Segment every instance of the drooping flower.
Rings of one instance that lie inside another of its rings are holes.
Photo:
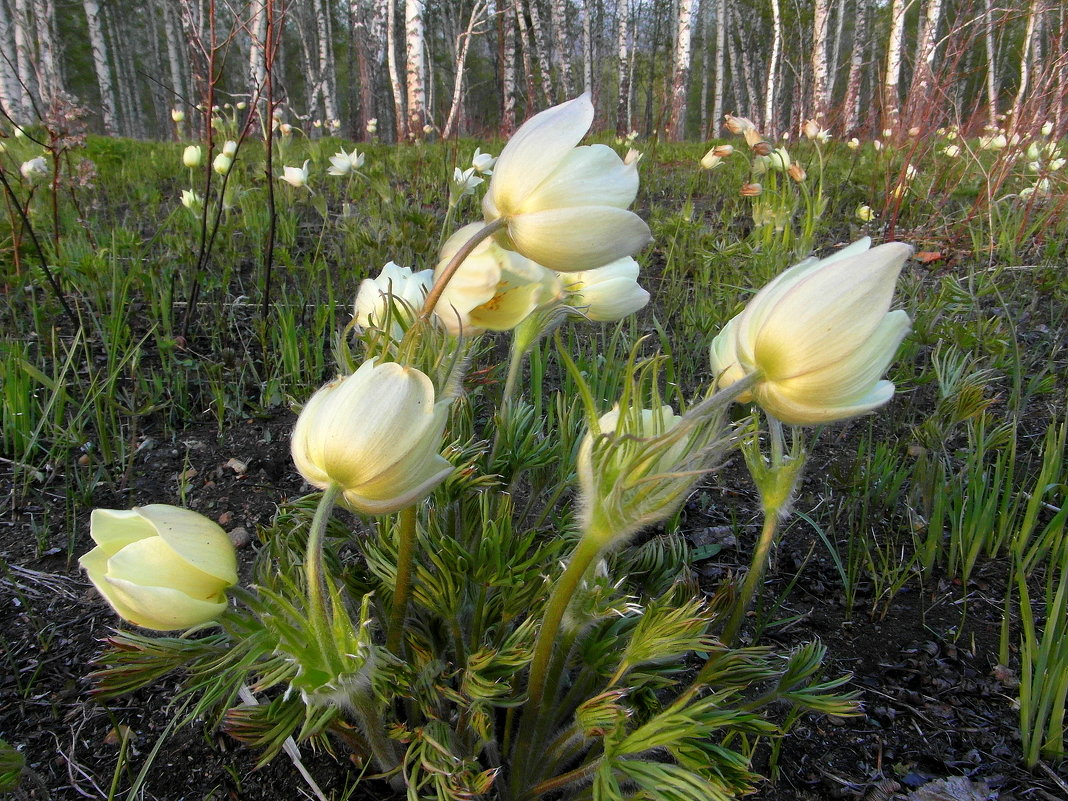
[[[515,327],[537,308],[553,301],[563,293],[560,276],[520,254],[503,248],[491,238],[480,243],[462,263],[445,288],[433,312],[453,335],[477,333],[483,330],[508,330]],[[447,240],[442,249],[435,277],[439,276],[455,254],[482,227],[478,224],[472,224],[462,228]]]
[[[327,384],[311,397],[299,415],[291,439],[291,452],[298,471],[312,485],[324,489],[335,483],[341,487],[343,503],[356,511],[378,515],[398,511],[421,500],[452,471],[452,465],[439,453],[450,400],[436,398],[432,381],[420,370],[392,362],[378,364],[371,358],[350,375]]]
[[[306,159],[302,167],[284,166],[282,175],[278,178],[296,188],[301,188],[307,185],[309,177],[309,173],[308,166],[311,161]]]
[[[382,328],[389,320],[391,324],[390,331],[392,338],[398,341],[403,335],[405,323],[411,323],[411,317],[419,311],[432,285],[434,270],[425,270],[415,273],[408,267],[400,266],[391,261],[385,265],[377,278],[363,280],[356,295],[354,307],[354,319],[362,328],[375,327]]]
[[[163,504],[154,504],[130,510],[95,509],[90,517],[90,536],[98,545],[78,561],[94,585],[120,617],[139,626],[164,631],[182,629],[217,618],[227,607],[225,590],[237,582],[235,552],[229,537],[216,523],[193,511]]]
[[[484,175],[491,175],[497,158],[488,153],[483,153],[477,147],[472,159],[472,166],[475,171]]]
[[[638,187],[637,163],[625,164],[610,147],[603,145],[577,146],[593,121],[593,107],[588,93],[538,114],[522,125],[501,152],[482,205],[487,223],[500,220],[505,224],[507,244],[534,261],[557,271],[575,271],[595,268],[635,252],[651,240],[648,225],[627,208],[634,200]]]
[[[568,302],[592,321],[607,322],[619,320],[645,307],[650,299],[649,293],[638,284],[639,264],[631,257],[627,257],[599,268],[566,274],[564,278],[565,287],[571,296]]]
[[[892,382],[880,380],[911,323],[905,311],[888,311],[896,279],[912,248],[901,243],[888,243],[870,250],[870,239],[865,238],[820,261],[811,257],[787,270],[758,292],[741,313],[734,318],[712,342],[711,357],[719,388],[729,386],[744,375],[757,374],[758,379],[752,390],[752,398],[770,414],[789,424],[806,425],[832,422],[863,414],[887,402],[895,392]]]
[[[355,149],[350,153],[341,151],[330,157],[331,166],[328,170],[328,174],[334,176],[344,176],[349,174],[354,171],[358,170],[365,164],[365,155]]]

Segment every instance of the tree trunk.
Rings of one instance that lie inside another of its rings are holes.
[[[910,116],[910,125],[915,124],[920,118],[925,116],[924,100],[930,97],[933,89],[937,34],[941,16],[942,0],[927,0],[927,5],[917,44],[916,57],[913,76],[908,95],[910,105],[913,105]]]
[[[849,134],[854,132],[859,123],[860,103],[860,93],[864,53],[867,46],[867,33],[869,14],[869,0],[857,0],[856,17],[851,58],[845,97],[843,104],[845,117],[844,124],[844,133]]]
[[[1012,114],[1012,123],[1014,127],[1017,125],[1029,87],[1031,72],[1032,55],[1035,45],[1036,22],[1042,12],[1041,0],[1031,0],[1029,7],[1023,44],[1020,60],[1020,74],[1017,94],[1014,100]]]
[[[771,56],[767,74],[764,111],[762,123],[766,133],[774,127],[773,118],[775,107],[775,92],[777,80],[778,63],[782,45],[782,26],[779,0],[771,0],[773,23],[773,39]],[[743,49],[743,53],[747,53],[747,50]]]
[[[708,45],[708,26],[707,21],[709,4],[709,0],[700,0],[697,15],[698,39],[700,43],[701,61],[701,79],[699,109],[699,138],[703,140],[707,137],[708,123],[709,61],[711,49]]]
[[[461,104],[464,71],[468,52],[472,38],[476,35],[476,29],[482,21],[482,17],[487,9],[487,0],[476,0],[472,8],[467,27],[465,31],[459,35],[456,43],[455,68],[455,80],[449,113],[441,134],[441,139],[448,139],[453,131]]]
[[[318,48],[318,86],[323,100],[324,124],[328,125],[331,121],[339,119],[339,115],[334,77],[335,73],[333,49],[331,16],[331,5],[325,0],[314,0],[314,10]]]
[[[169,72],[172,92],[175,96],[183,101],[187,100],[182,68],[182,60],[179,47],[183,39],[180,33],[180,27],[175,23],[172,9],[169,3],[165,2],[162,4],[164,32],[167,48]],[[98,7],[97,0],[92,0],[94,7]],[[90,31],[90,41],[92,41],[92,35]]]
[[[749,75],[744,75],[746,82],[742,80],[742,71],[738,66],[743,63],[737,53],[738,48],[733,33],[728,33],[727,40],[727,47],[731,69],[731,82],[734,104],[734,112],[749,117],[755,116],[757,112],[756,106],[757,100],[754,94],[747,94]],[[730,23],[735,21],[737,14],[736,10],[725,1],[726,17],[725,22]]]
[[[588,2],[583,5],[582,12],[583,70],[583,91],[589,93],[592,100],[594,91],[593,79],[594,47],[593,43],[592,2]]]
[[[692,56],[691,51],[693,20],[695,8],[695,0],[679,0],[676,27],[676,40],[671,98],[671,112],[669,126],[672,138],[677,141],[685,137],[687,102]]]
[[[712,118],[712,131],[713,137],[717,134],[720,123],[723,118],[724,92],[725,53],[727,25],[727,0],[716,0],[716,44],[715,77],[713,93]]]
[[[812,83],[811,109],[814,118],[821,120],[825,117],[829,107],[828,83],[827,38],[829,23],[829,5],[828,0],[815,0],[813,16],[813,41],[811,57]]]
[[[515,67],[516,63],[515,18],[509,6],[511,0],[505,0],[503,8],[498,8],[499,57],[501,64],[501,119],[500,132],[503,137],[510,137],[515,129],[516,116],[515,101]]]
[[[553,62],[557,65],[565,100],[573,95],[573,86],[570,62],[572,48],[568,46],[568,35],[566,9],[566,0],[551,0],[550,9],[551,21],[554,40],[554,54]]]
[[[256,97],[265,80],[265,45],[267,18],[265,0],[251,0],[249,7],[249,23],[248,28],[250,36],[249,61],[249,71],[248,76],[250,97]],[[261,104],[261,114],[263,113]]]
[[[418,139],[423,137],[423,128],[426,123],[426,103],[425,64],[424,53],[425,41],[423,21],[423,0],[405,0],[405,27],[408,133],[409,137]]]
[[[550,106],[555,103],[555,92],[552,80],[548,47],[538,8],[537,0],[529,0],[530,18],[542,87],[545,103]]]
[[[83,0],[83,5],[86,15],[90,48],[100,95],[100,111],[105,134],[112,136],[118,133],[115,117],[115,98],[112,82],[106,41],[101,26],[99,0]]]
[[[617,16],[616,25],[618,83],[616,121],[616,135],[623,138],[629,133],[631,122],[629,116],[630,75],[629,62],[630,58],[629,23],[629,0],[617,0],[616,7]]]
[[[522,0],[515,0],[514,8],[520,36],[523,64],[525,76],[526,96],[526,106],[528,113],[536,104],[536,96],[532,58],[532,45]]]
[[[404,95],[400,81],[396,55],[396,17],[395,12],[397,0],[384,0],[386,7],[386,52],[389,77],[394,103],[394,117],[395,137],[397,142],[401,142],[407,139],[408,129]]]
[[[828,103],[832,105],[838,78],[841,50],[841,44],[843,35],[846,6],[846,0],[838,0],[836,8],[835,30],[829,67],[829,78],[827,90]]]
[[[37,60],[35,65],[38,76],[41,102],[45,108],[51,105],[57,93],[62,91],[62,82],[58,57],[53,34],[54,22],[54,0],[33,0],[33,11],[37,44]]]
[[[6,115],[18,122],[24,121],[26,112],[23,102],[23,91],[19,83],[17,72],[17,57],[12,60],[11,55],[16,54],[14,28],[6,3],[0,0],[0,106]]]
[[[37,115],[34,106],[38,97],[38,86],[34,67],[35,55],[33,44],[34,38],[29,4],[29,0],[14,0],[13,19],[17,76],[21,85],[24,116],[19,122],[24,123],[29,122],[31,117]]]
[[[887,46],[886,69],[883,87],[883,127],[896,128],[899,122],[900,108],[899,83],[900,79],[906,10],[909,4],[906,0],[892,0],[890,29]]]

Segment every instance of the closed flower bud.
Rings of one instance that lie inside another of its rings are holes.
[[[847,143],[847,147],[852,150],[856,150],[859,149],[861,144],[858,138],[854,137],[849,139]]]
[[[452,465],[439,454],[450,401],[446,399],[436,400],[433,382],[419,370],[392,362],[378,364],[372,359],[363,363],[354,373],[324,386],[311,397],[297,419],[291,442],[292,457],[300,474],[312,485],[324,489],[335,483],[341,487],[343,503],[355,511],[378,515],[398,511],[421,500],[452,472]]]
[[[920,135],[920,127],[912,127],[908,129],[908,136],[914,138]]]
[[[714,147],[711,152],[715,155],[721,158],[725,158],[733,154],[734,150],[733,146],[729,144],[722,144]]]
[[[568,302],[582,312],[584,316],[593,321],[608,322],[619,320],[643,308],[649,301],[649,293],[638,285],[639,265],[633,258],[627,257],[596,269],[565,274],[563,278],[565,287],[571,296]]]
[[[771,155],[774,149],[771,144],[765,141],[759,141],[752,145],[752,150],[755,155],[765,157]]]
[[[184,166],[191,169],[198,167],[202,162],[202,148],[198,145],[190,145],[185,148],[182,159]]]
[[[90,535],[98,546],[78,560],[94,585],[121,618],[139,626],[164,631],[183,629],[218,618],[227,608],[225,590],[237,582],[235,553],[229,537],[216,523],[190,510],[162,504],[154,504],[128,511],[97,509],[91,514]]]
[[[762,187],[760,183],[747,183],[742,185],[740,191],[740,195],[744,197],[755,197],[760,195],[762,191]]]
[[[247,104],[245,101],[241,101],[236,104],[235,108],[238,110],[244,110],[247,108]]]
[[[181,202],[184,207],[196,215],[202,208],[202,199],[195,191],[189,190],[182,190],[181,197]]]
[[[799,163],[793,162],[787,170],[789,177],[796,182],[800,183],[806,179],[807,174],[804,168]]]
[[[875,214],[872,208],[868,205],[861,205],[857,207],[855,214],[858,220],[864,222],[868,222],[874,219]]]
[[[362,328],[374,327],[381,328],[391,321],[390,334],[397,341],[403,336],[405,327],[421,307],[432,285],[433,270],[425,270],[415,273],[408,267],[402,267],[391,261],[386,264],[376,279],[363,279],[355,298],[354,319]]]
[[[222,153],[228,156],[232,159],[236,154],[238,146],[236,141],[228,140],[223,144]]]
[[[491,238],[481,242],[463,262],[445,287],[434,311],[449,332],[454,335],[478,333],[483,330],[509,330],[515,327],[539,306],[552,302],[562,295],[562,286],[560,276],[516,252],[505,249]],[[436,275],[440,274],[458,250],[482,227],[478,224],[472,224],[462,228],[447,240],[442,249]]]
[[[213,168],[215,172],[221,175],[226,175],[229,171],[233,163],[233,159],[225,153],[219,153],[213,161]]]
[[[822,260],[810,258],[790,268],[764,287],[712,342],[712,366],[721,389],[748,375],[758,376],[751,397],[771,415],[793,425],[812,425],[843,420],[872,410],[886,403],[894,393],[893,383],[881,379],[911,323],[905,311],[888,311],[896,279],[912,248],[900,243],[889,243],[870,250],[870,239],[865,238]]]
[[[182,123],[185,119],[185,114],[183,110],[177,109],[171,109],[171,115],[172,121],[176,123]]]
[[[634,200],[638,187],[637,165],[624,163],[610,147],[603,145],[577,146],[592,124],[594,110],[588,93],[576,99],[537,114],[521,126],[499,155],[482,207],[487,222],[501,221],[505,225],[507,243],[525,256],[553,270],[574,271],[595,268],[629,255],[647,244],[651,238],[647,224],[627,208]]]
[[[482,153],[479,147],[476,150],[472,158],[472,166],[475,171],[484,175],[490,175],[497,159],[489,153]]]
[[[703,169],[710,170],[714,169],[720,166],[724,163],[722,157],[715,154],[714,150],[711,150],[703,156],[700,161],[700,165]]]
[[[952,158],[956,158],[961,154],[961,150],[959,146],[954,144],[950,144],[945,147],[942,152],[948,157]]]
[[[737,135],[742,135],[749,130],[757,130],[753,122],[746,118],[734,116],[730,114],[726,114],[724,121],[724,125],[730,133]]]

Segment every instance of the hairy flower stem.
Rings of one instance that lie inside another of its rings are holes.
[[[735,601],[729,618],[720,638],[723,643],[729,646],[733,645],[745,615],[763,577],[778,527],[778,510],[765,510],[762,531],[753,555],[748,573],[738,596]]]
[[[416,541],[416,530],[417,516],[416,505],[400,510],[398,517],[398,550],[397,573],[388,625],[387,644],[388,650],[398,656],[402,656],[401,651],[403,629],[411,581],[411,577]]]
[[[513,791],[519,792],[526,777],[526,759],[539,752],[538,744],[534,742],[540,715],[553,715],[552,702],[545,708],[543,704],[546,687],[546,678],[564,614],[574,594],[587,570],[599,554],[605,537],[584,536],[579,542],[571,556],[563,574],[556,583],[547,603],[534,650],[527,683],[527,699],[524,705],[518,735],[513,746]]]
[[[427,321],[433,312],[446,286],[460,266],[480,243],[491,236],[507,224],[503,217],[488,223],[457,251],[435,282],[427,296],[420,313],[420,318]]]
[[[319,642],[327,642],[330,625],[327,608],[325,580],[323,566],[323,542],[328,521],[342,487],[336,483],[331,483],[324,492],[316,509],[309,533],[305,558],[305,572],[309,605],[309,611]]]

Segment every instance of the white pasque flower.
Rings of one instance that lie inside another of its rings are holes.
[[[450,186],[449,191],[449,204],[452,206],[459,202],[463,197],[473,193],[476,187],[484,183],[484,179],[476,175],[474,167],[463,170],[456,166]]]
[[[490,238],[481,242],[461,264],[446,286],[434,310],[448,331],[454,335],[477,333],[483,330],[511,330],[538,307],[552,302],[561,296],[562,288],[560,276],[520,254],[506,249]],[[442,248],[435,278],[439,275],[459,250],[482,226],[476,223],[463,227],[448,239]]]
[[[334,176],[345,176],[356,170],[360,169],[365,164],[365,155],[355,149],[350,153],[341,151],[330,157],[331,166],[328,170],[328,174]]]
[[[593,122],[594,110],[588,93],[575,99],[539,113],[523,124],[502,150],[482,205],[486,222],[503,221],[511,245],[522,254],[551,269],[568,272],[595,268],[633,253],[652,240],[647,224],[628,209],[638,192],[637,163],[625,164],[611,147],[603,145],[577,146]]]
[[[650,294],[638,285],[639,265],[632,257],[625,257],[602,267],[591,270],[565,274],[563,278],[566,290],[572,295],[567,302],[592,321],[607,322],[619,320],[641,309],[649,302]]]
[[[299,415],[292,434],[291,453],[298,471],[311,485],[324,489],[335,483],[341,487],[343,503],[356,511],[378,515],[398,511],[419,501],[452,472],[452,464],[439,454],[450,402],[449,398],[437,399],[432,381],[418,369],[391,362],[377,364],[371,358],[348,376],[327,384],[311,397]]]
[[[889,311],[896,279],[912,249],[903,243],[888,243],[870,250],[870,238],[865,238],[824,259],[809,258],[785,271],[756,294],[741,313],[732,319],[712,342],[710,356],[718,387],[723,388],[750,374],[759,376],[750,396],[770,414],[789,424],[808,425],[832,422],[865,413],[889,401],[895,385],[881,378],[911,324],[905,311]]]
[[[223,144],[222,153],[232,158],[236,155],[238,145],[236,141],[228,140]]]
[[[182,158],[184,166],[191,169],[198,167],[202,162],[202,148],[198,145],[189,145],[184,149]]]
[[[404,326],[398,316],[402,317],[404,323],[410,323],[413,316],[417,314],[432,286],[433,270],[425,270],[414,273],[411,268],[398,265],[391,261],[385,265],[377,278],[362,280],[356,296],[354,307],[354,319],[361,328],[375,327],[382,328],[389,320],[391,337],[397,341],[403,336]]]
[[[232,167],[233,162],[233,158],[224,152],[220,152],[213,160],[213,168],[215,172],[221,175],[226,175]]]
[[[479,147],[476,150],[472,158],[472,168],[479,173],[485,175],[491,175],[497,158],[488,153],[482,153]]]
[[[302,167],[286,166],[283,167],[283,174],[278,178],[296,188],[301,188],[307,185],[309,177],[309,173],[308,166],[311,161],[306,159]]]
[[[217,618],[227,607],[225,590],[237,582],[236,559],[233,546],[228,536],[218,524],[191,510],[163,504],[153,504],[131,510],[94,509],[90,521],[90,536],[98,545],[78,560],[94,585],[121,618],[139,626],[164,631],[182,629]]]
[[[20,172],[23,177],[31,182],[37,182],[48,177],[49,173],[49,168],[46,160],[43,156],[39,156],[21,163]]]
[[[195,215],[202,209],[203,201],[199,194],[192,190],[182,190],[181,195],[181,202],[184,207],[189,210]]]

